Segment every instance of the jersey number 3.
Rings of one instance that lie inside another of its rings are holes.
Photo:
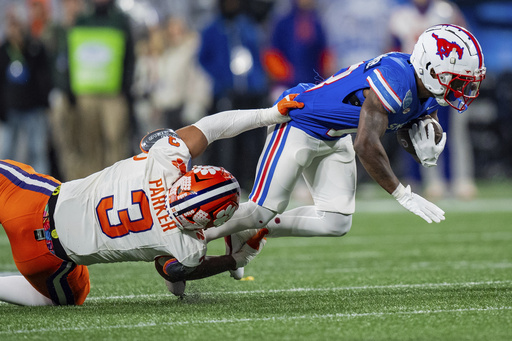
[[[143,232],[151,229],[153,224],[150,211],[149,202],[145,193],[141,190],[131,192],[132,205],[130,207],[114,211],[114,196],[104,197],[99,203],[96,209],[97,216],[102,230],[104,234],[111,238],[115,238],[122,237],[131,233]]]

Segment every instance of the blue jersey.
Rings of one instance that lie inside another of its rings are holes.
[[[305,104],[304,108],[299,110],[292,110],[289,114],[291,118],[290,125],[294,126],[319,139],[326,140],[334,140],[349,133],[356,132],[358,126],[361,106],[364,101],[363,90],[369,88],[375,92],[388,113],[388,123],[387,132],[395,131],[408,122],[418,117],[435,112],[440,106],[433,97],[421,102],[417,95],[417,86],[414,69],[409,60],[411,54],[397,53],[388,53],[367,61],[342,69],[320,84],[302,83],[293,88],[286,90],[278,100],[291,93],[301,93],[294,99]]]

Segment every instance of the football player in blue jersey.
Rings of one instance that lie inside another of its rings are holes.
[[[450,105],[461,112],[478,96],[481,82],[485,77],[484,59],[480,45],[474,36],[464,28],[453,25],[437,25],[428,29],[419,37],[412,54],[388,53],[341,70],[320,84],[300,84],[282,94],[300,93],[295,100],[304,103],[304,108],[290,111],[291,121],[269,128],[266,144],[259,160],[254,187],[247,202],[242,204],[231,220],[219,228],[206,231],[207,240],[225,237],[227,253],[236,252],[245,239],[254,234],[246,229],[268,228],[268,237],[295,236],[342,236],[350,230],[355,206],[356,178],[356,154],[369,175],[404,207],[429,223],[445,220],[444,211],[432,203],[412,192],[410,186],[404,186],[394,173],[381,141],[383,134],[395,131],[413,119],[429,114],[435,118],[438,107]],[[446,135],[436,145],[432,125],[428,125],[429,135],[425,134],[425,126],[421,123],[409,131],[417,156],[425,167],[434,166],[445,145]],[[293,188],[302,174],[313,197],[314,205],[300,207],[286,211]],[[231,275],[240,279],[244,269],[239,269]],[[352,140],[351,133],[355,133],[354,144]]]

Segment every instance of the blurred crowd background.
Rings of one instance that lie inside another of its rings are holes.
[[[391,51],[411,52],[415,41],[425,28],[440,23],[464,25],[478,38],[484,51],[487,74],[478,100],[463,115],[447,109],[438,114],[444,129],[450,136],[438,168],[426,170],[419,167],[399,146],[392,134],[383,139],[395,171],[431,199],[450,197],[469,200],[478,196],[478,179],[507,180],[512,176],[512,1],[359,0],[0,0],[0,120],[0,159],[7,158],[30,164],[39,172],[51,174],[64,181],[86,176],[138,152],[138,142],[147,132],[162,127],[178,128],[196,121],[202,117],[222,110],[269,107],[284,89],[301,82],[318,83],[343,67]],[[258,158],[263,146],[266,130],[261,128],[232,139],[214,142],[197,162],[224,166],[237,177],[244,191],[250,191]],[[358,175],[360,182],[370,181],[361,166]]]

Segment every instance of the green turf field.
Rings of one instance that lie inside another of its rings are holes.
[[[188,296],[182,301],[170,295],[150,263],[128,263],[90,266],[92,291],[82,307],[21,307],[0,303],[0,340],[23,339],[64,340],[266,340],[512,340],[512,196],[497,197],[491,194],[488,199],[470,203],[450,202],[440,203],[447,208],[446,222],[430,225],[402,209],[392,200],[359,200],[351,232],[343,238],[304,238],[270,239],[261,255],[246,268],[246,274],[254,277],[253,281],[234,281],[226,274],[203,280],[188,283]],[[0,234],[0,272],[16,272],[3,229]],[[223,243],[215,242],[210,245],[210,254],[223,253]],[[383,213],[382,207],[391,209],[392,213]]]

